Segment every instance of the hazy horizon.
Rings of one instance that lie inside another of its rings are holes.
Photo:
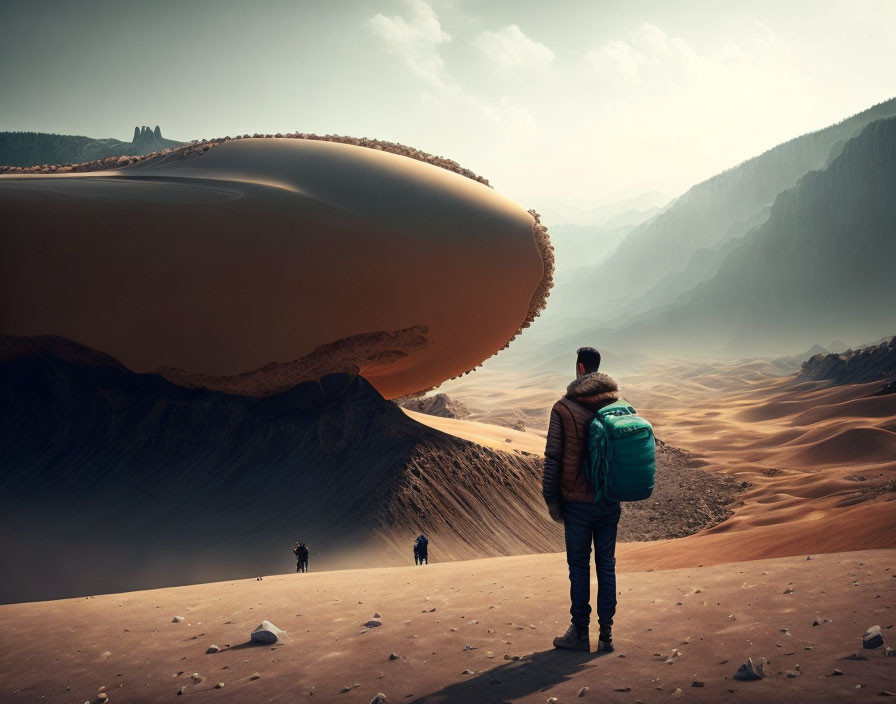
[[[705,2],[612,4],[565,1],[551,6],[502,2],[484,5],[456,0],[381,0],[333,4],[271,0],[249,4],[200,0],[186,4],[93,2],[4,5],[0,11],[0,76],[5,100],[0,101],[0,130],[39,131],[131,140],[134,125],[160,125],[166,137],[183,140],[245,133],[301,131],[365,136],[400,142],[454,159],[489,179],[497,189],[528,207],[553,207],[562,203],[598,205],[652,191],[675,197],[692,185],[795,136],[824,127],[892,96],[896,65],[896,3],[872,0],[819,4],[748,2],[722,8]]]

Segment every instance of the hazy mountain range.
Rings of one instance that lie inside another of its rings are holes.
[[[605,231],[593,250],[609,252],[595,264],[583,265],[584,255],[557,247],[557,282],[544,315],[500,364],[539,367],[557,358],[565,371],[570,351],[585,343],[608,349],[621,360],[635,353],[727,355],[731,356],[792,354],[823,340],[844,339],[856,342],[896,331],[896,285],[888,274],[896,247],[896,99],[892,99],[829,127],[792,140],[697,185],[614,242]]]
[[[0,132],[0,165],[17,166],[23,167],[46,164],[80,163],[108,157],[126,155],[130,156],[147,154],[184,143],[162,137],[159,125],[152,129],[147,126],[134,128],[134,135],[131,142],[125,142],[112,138],[95,139],[84,136],[77,136],[28,132]]]
[[[658,345],[662,349],[687,353],[700,349],[739,355],[760,354],[768,350],[804,346],[818,340],[838,337],[852,340],[892,331],[896,324],[896,283],[891,272],[896,250],[896,117],[872,122],[844,146],[838,156],[825,168],[806,174],[793,188],[783,191],[776,200],[766,221],[741,238],[720,260],[717,273],[665,308],[653,310],[608,336],[618,346]]]

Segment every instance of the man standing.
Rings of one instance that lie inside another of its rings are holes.
[[[415,563],[418,565],[428,564],[428,540],[422,533],[415,539],[414,549]]]
[[[303,543],[297,542],[293,551],[296,556],[297,564],[296,572],[307,572],[308,568],[308,564],[309,552],[307,546]]]
[[[576,377],[567,388],[567,393],[552,408],[546,444],[543,483],[543,496],[551,516],[555,521],[564,523],[566,552],[569,571],[571,607],[571,625],[565,634],[554,639],[554,647],[574,650],[589,651],[591,545],[594,544],[598,585],[597,609],[599,624],[598,652],[612,652],[612,625],[616,607],[615,547],[618,523],[621,512],[620,504],[603,499],[595,504],[595,488],[586,478],[582,462],[587,454],[588,430],[597,410],[618,400],[618,385],[614,379],[598,371],[601,359],[599,352],[590,346],[577,349]]]

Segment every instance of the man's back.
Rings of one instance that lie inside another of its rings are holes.
[[[595,503],[595,488],[585,475],[583,459],[587,451],[589,428],[597,410],[618,400],[618,385],[612,377],[599,372],[600,354],[592,348],[580,348],[577,352],[576,377],[567,388],[567,393],[552,407],[546,443],[542,495],[554,521],[563,522],[570,582],[571,624],[566,634],[554,639],[554,647],[586,651],[590,649],[589,627],[591,610],[590,599],[590,570],[592,543],[595,550],[598,581],[597,607],[600,624],[599,650],[612,651],[611,631],[616,605],[615,560],[616,533],[621,510],[619,503],[603,501]]]

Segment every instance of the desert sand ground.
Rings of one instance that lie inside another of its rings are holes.
[[[623,394],[654,422],[659,437],[701,456],[706,471],[728,473],[752,484],[727,521],[684,539],[619,545],[619,609],[616,626],[617,653],[603,656],[554,652],[550,640],[566,628],[568,584],[563,554],[546,554],[405,567],[315,573],[0,607],[0,701],[93,701],[104,686],[110,701],[165,701],[178,695],[211,701],[278,701],[369,702],[380,691],[392,702],[511,702],[582,701],[650,703],[672,698],[697,702],[873,701],[896,689],[896,658],[886,658],[882,649],[862,652],[861,634],[876,624],[892,642],[896,596],[896,491],[896,396],[871,396],[875,385],[835,386],[776,377],[758,362],[737,365],[669,366],[661,375],[623,380]],[[533,452],[543,440],[543,429],[521,432],[490,424],[491,412],[538,418],[564,387],[555,381],[537,380],[515,396],[508,386],[465,383],[477,393],[453,394],[477,413],[470,422],[411,416],[482,444]],[[274,647],[249,646],[249,632],[265,618],[290,633]],[[770,659],[763,682],[739,682],[731,678],[746,657]],[[381,613],[380,627],[362,625]],[[222,651],[205,654],[212,643]]]
[[[615,653],[603,655],[554,651],[550,639],[565,629],[568,585],[563,554],[512,557],[408,567],[269,576],[260,581],[250,580],[0,607],[0,699],[4,702],[93,702],[103,686],[111,702],[150,702],[178,700],[204,702],[369,702],[379,692],[391,702],[549,702],[661,702],[670,698],[696,702],[876,701],[882,691],[896,689],[896,658],[885,657],[884,649],[862,651],[861,636],[867,627],[880,624],[885,637],[896,642],[896,552],[884,550],[796,557],[663,571],[641,571],[641,559],[623,546],[620,551]],[[275,646],[250,646],[248,633],[265,618],[289,633]],[[739,682],[731,677],[746,658],[767,658],[765,681]],[[364,627],[378,613],[381,627]],[[214,644],[221,652],[205,653]]]

